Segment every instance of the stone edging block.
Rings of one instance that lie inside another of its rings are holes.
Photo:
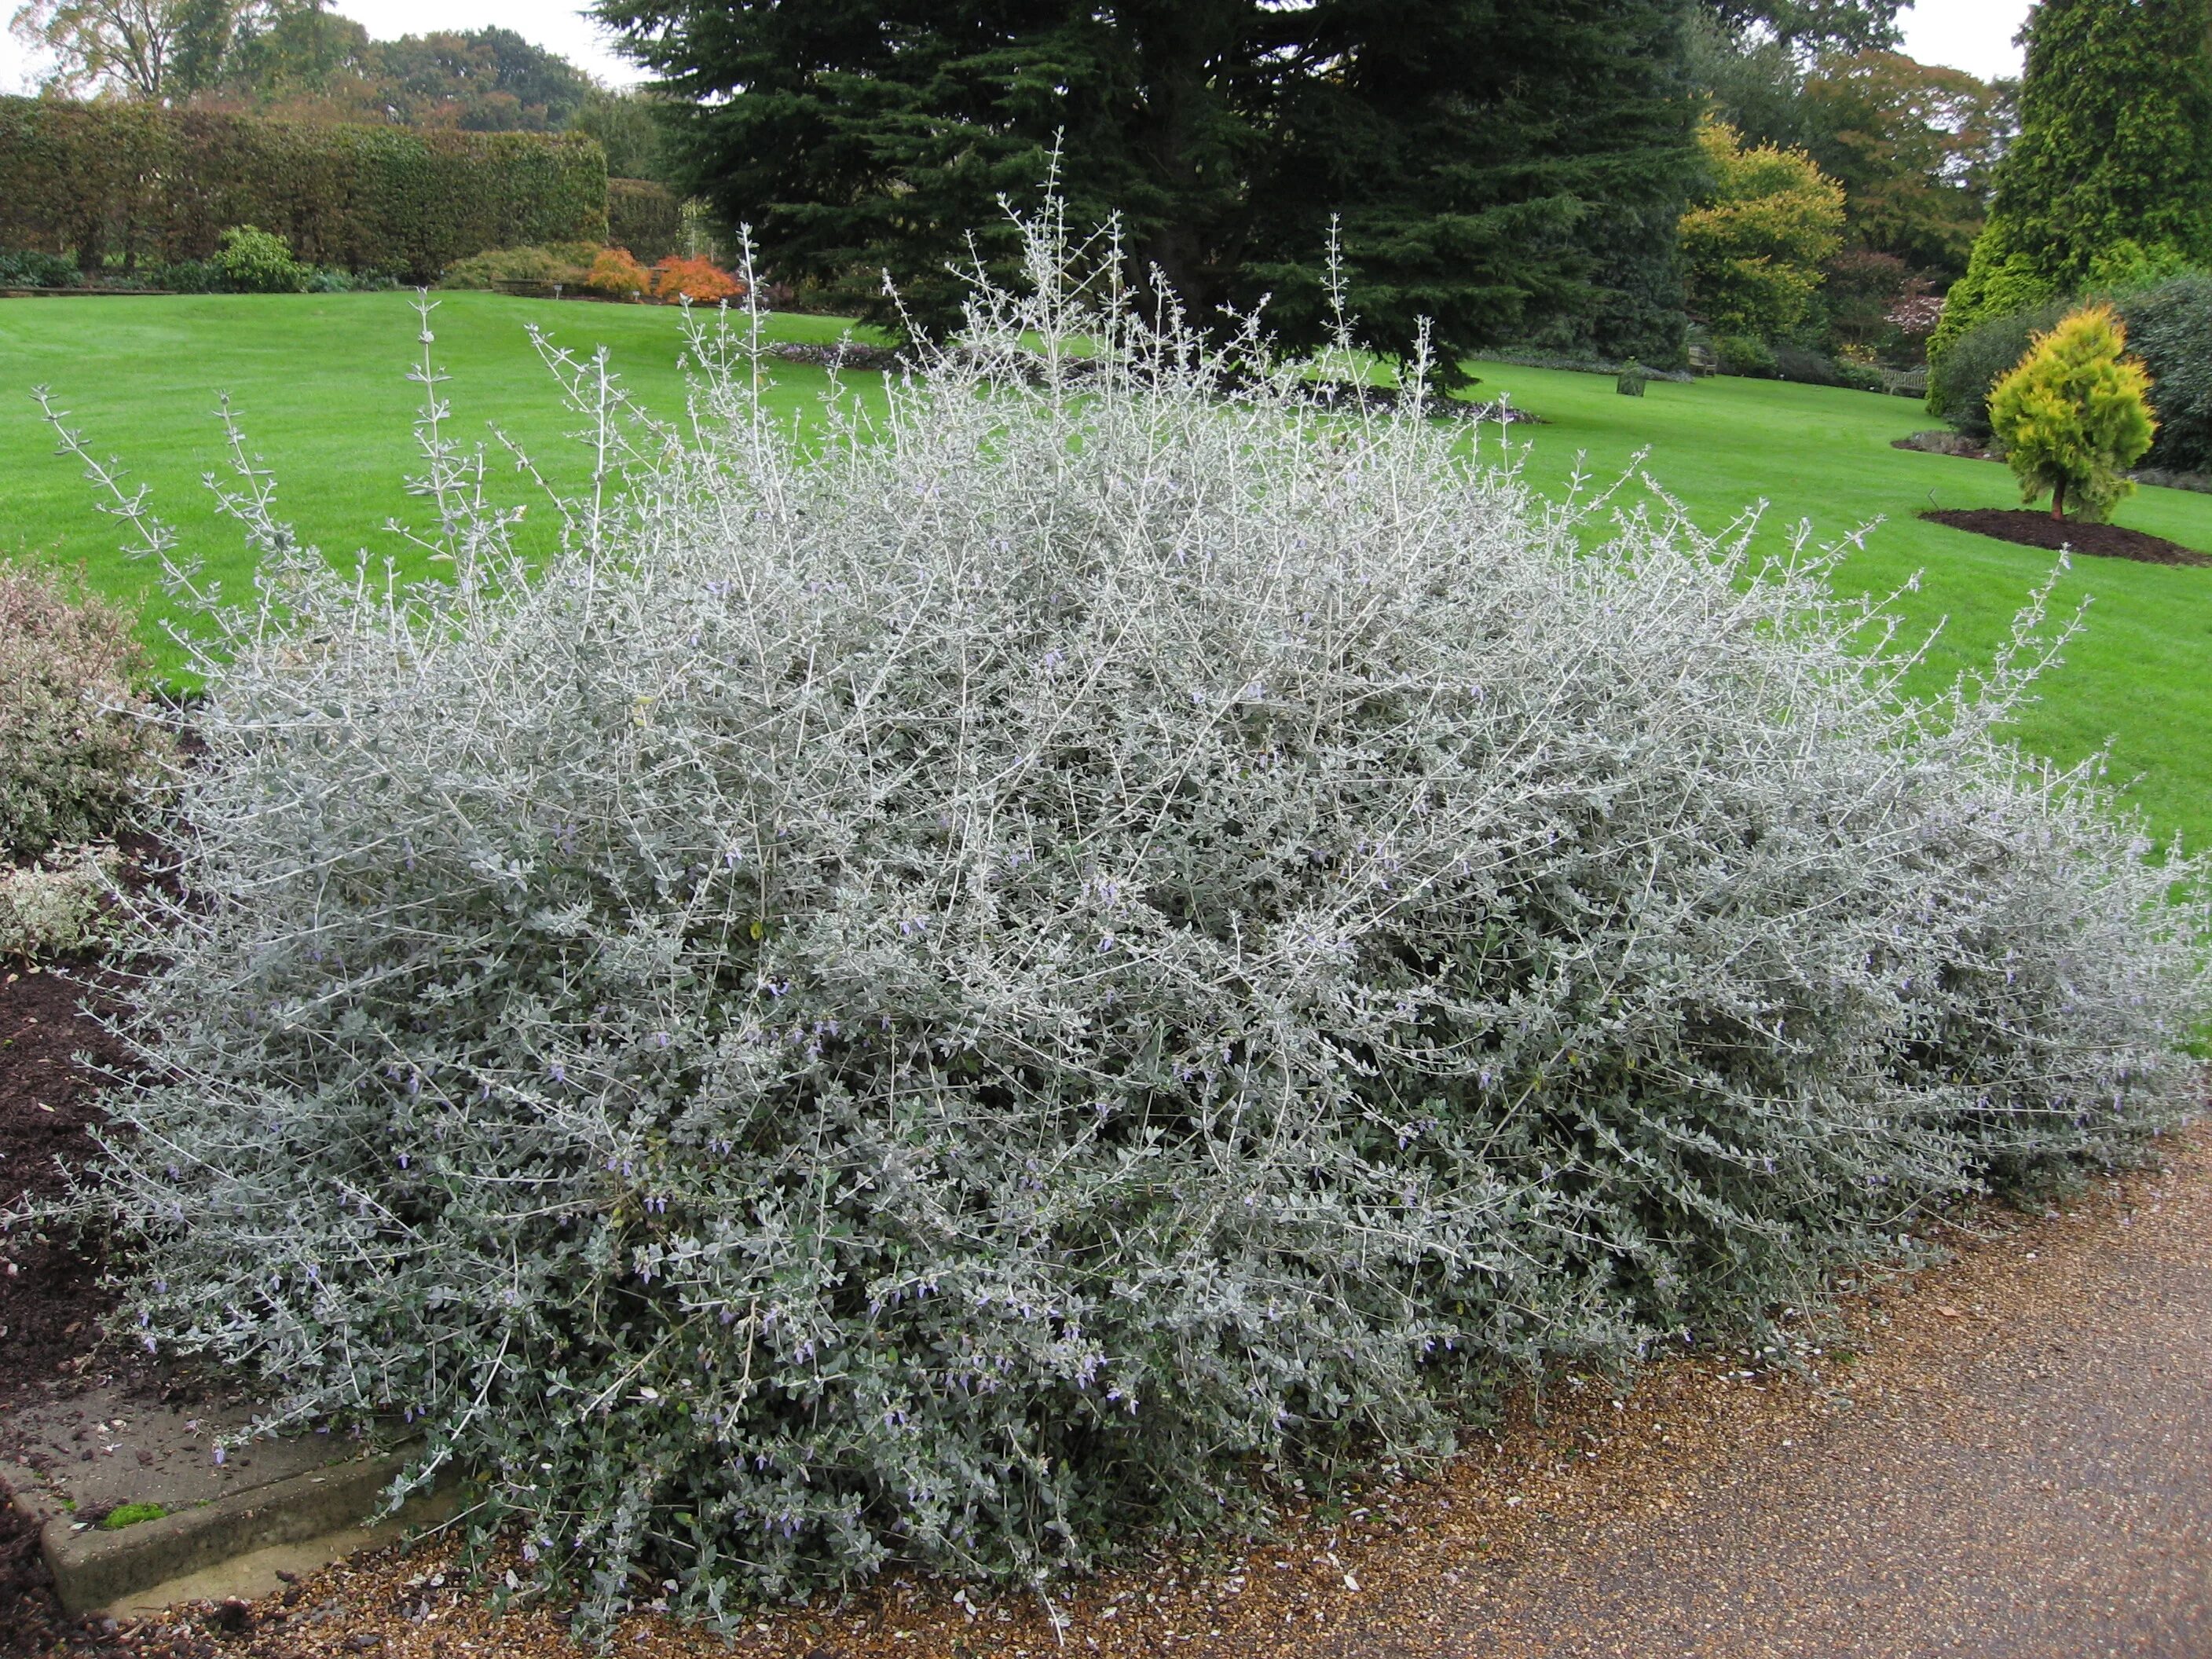
[[[146,1589],[270,1546],[299,1542],[358,1526],[380,1505],[383,1492],[407,1466],[411,1454],[404,1450],[343,1462],[251,1488],[196,1507],[110,1532],[94,1528],[80,1530],[66,1514],[51,1516],[41,1528],[41,1547],[64,1610],[73,1616],[108,1606]],[[427,1510],[428,1504],[418,1497],[402,1510],[402,1519]]]

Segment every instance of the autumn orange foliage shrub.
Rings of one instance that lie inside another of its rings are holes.
[[[653,294],[663,301],[688,300],[695,303],[716,303],[741,297],[744,291],[743,283],[705,258],[670,257],[660,261],[653,272]]]
[[[596,292],[632,298],[641,296],[653,288],[653,276],[625,249],[610,246],[600,252],[593,262],[586,279],[586,286]]]

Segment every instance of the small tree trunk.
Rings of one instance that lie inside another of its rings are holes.
[[[2064,518],[2064,506],[2066,495],[2066,483],[2062,479],[2056,483],[2054,489],[2054,503],[2051,515],[2056,520],[2063,521]]]

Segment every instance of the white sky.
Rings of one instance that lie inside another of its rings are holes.
[[[336,9],[364,23],[374,38],[387,39],[441,28],[465,29],[499,24],[562,53],[601,78],[619,84],[640,79],[637,69],[610,50],[605,35],[586,15],[559,0],[340,0]],[[1903,16],[1905,51],[1921,60],[1963,69],[1984,77],[2020,73],[2021,54],[2012,42],[2028,9],[2029,0],[1921,0]],[[0,92],[29,91],[39,68],[11,35],[0,29]],[[0,16],[12,15],[15,0],[0,0]]]
[[[374,39],[391,39],[441,30],[465,30],[495,25],[512,29],[533,42],[559,52],[604,81],[625,85],[642,78],[638,68],[611,50],[606,34],[583,11],[559,0],[338,0],[333,9],[365,25]],[[17,0],[0,0],[0,94],[33,91],[40,67],[3,25],[15,9]]]
[[[1900,17],[1905,54],[1924,63],[1961,69],[1986,80],[2021,74],[2022,53],[2014,42],[2029,9],[2029,0],[1919,0]]]

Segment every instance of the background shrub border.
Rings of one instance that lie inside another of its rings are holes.
[[[2192,476],[2212,471],[2212,276],[2185,273],[2148,286],[2108,295],[2128,331],[2130,355],[2141,358],[2152,377],[2151,402],[2160,428],[2146,465],[2162,472]],[[1931,366],[1928,395],[1929,410],[1964,436],[1984,446],[1994,441],[1987,406],[1994,384],[2021,361],[2036,335],[2049,331],[2066,315],[2099,295],[2092,294],[2081,300],[2056,301],[1985,319],[1955,337]]]
[[[607,241],[629,249],[638,260],[649,265],[684,251],[683,203],[672,191],[653,181],[611,177],[607,194]]]
[[[82,267],[94,270],[109,253],[165,263],[209,258],[226,229],[248,222],[283,236],[305,263],[392,272],[426,282],[453,261],[497,246],[606,239],[608,194],[605,155],[595,141],[580,135],[494,134],[307,124],[229,114],[0,98],[0,246],[75,253]]]

